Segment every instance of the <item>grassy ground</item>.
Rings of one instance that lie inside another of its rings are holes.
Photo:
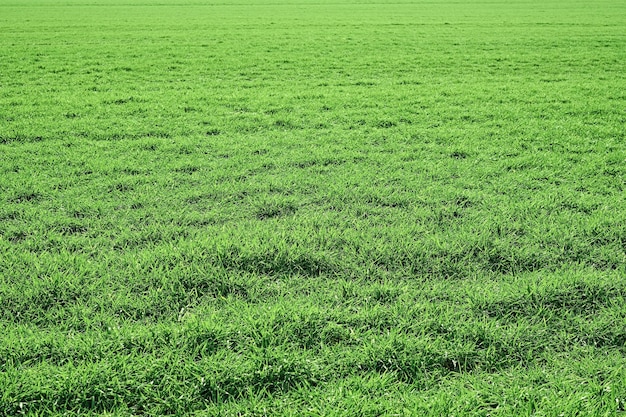
[[[612,415],[626,410],[626,3],[620,1],[436,2],[380,3],[358,2],[165,2],[74,0],[0,0],[0,415],[311,415],[537,416]]]

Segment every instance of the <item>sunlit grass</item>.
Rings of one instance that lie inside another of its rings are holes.
[[[619,2],[393,3],[242,3],[27,1],[0,2],[0,332],[0,415],[530,415],[613,415],[626,409],[626,193],[626,71],[626,7]]]

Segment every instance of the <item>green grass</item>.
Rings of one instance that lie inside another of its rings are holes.
[[[623,1],[403,2],[230,2],[51,0],[0,0],[0,416],[234,415],[611,416],[626,411],[626,5]]]

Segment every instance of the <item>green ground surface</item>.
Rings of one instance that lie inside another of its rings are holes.
[[[402,2],[235,2],[181,1],[0,0],[0,415],[152,415],[539,416],[614,415],[626,409],[626,5],[624,1]]]

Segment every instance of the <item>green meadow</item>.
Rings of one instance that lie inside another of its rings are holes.
[[[626,3],[619,0],[435,1],[279,0],[0,0],[0,416],[615,416],[626,411]]]

